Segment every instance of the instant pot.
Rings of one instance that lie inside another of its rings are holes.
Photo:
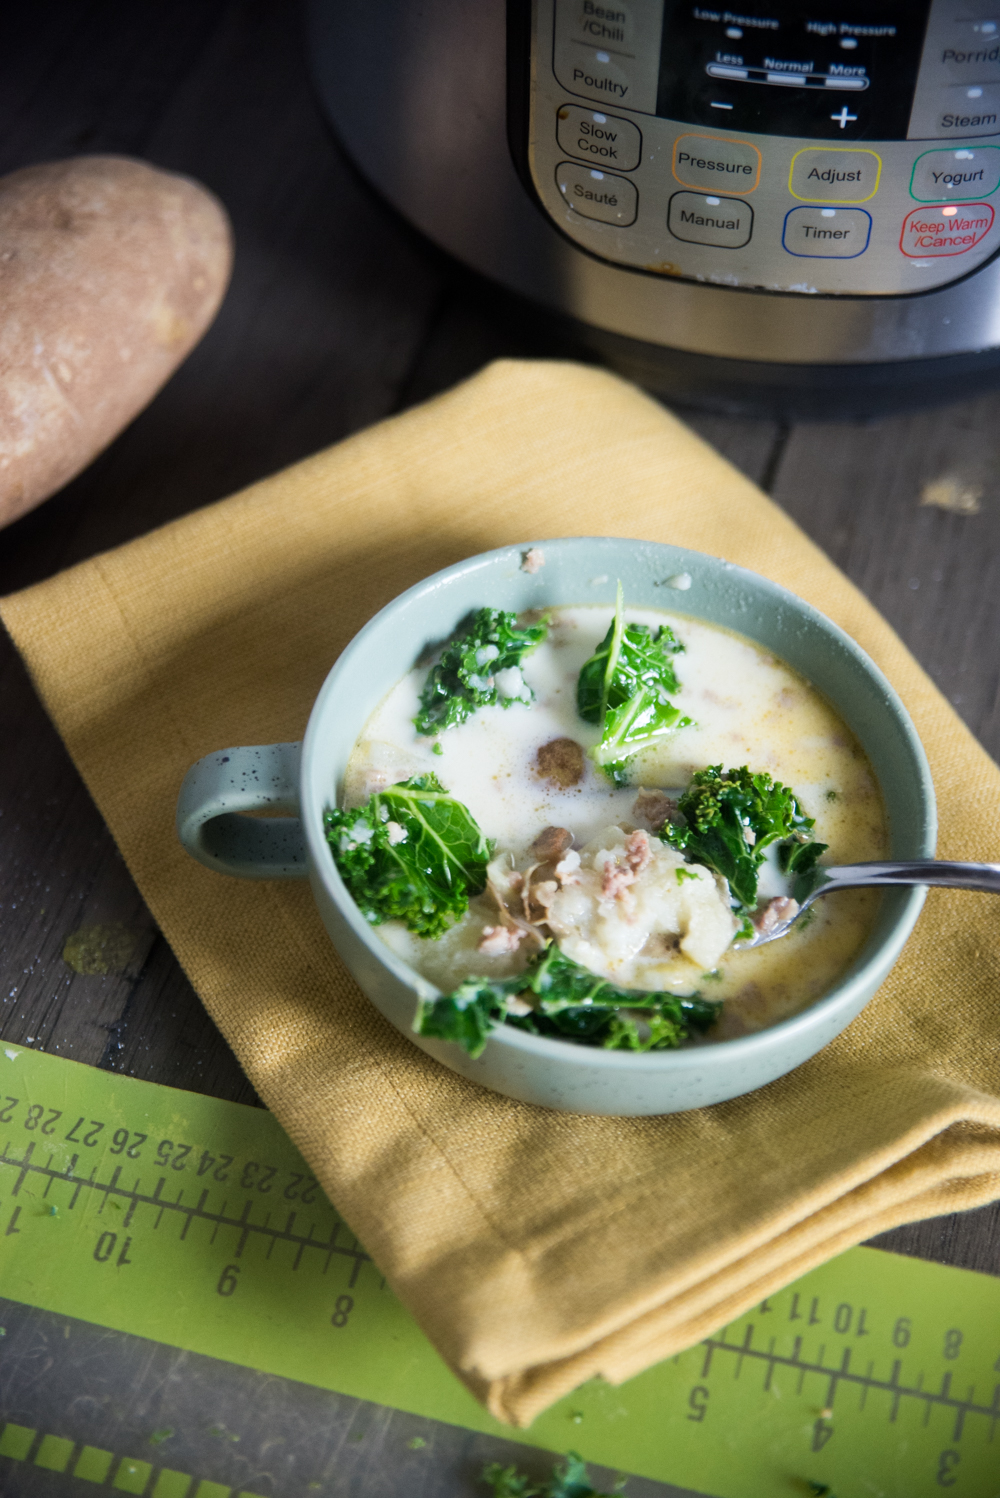
[[[780,1],[734,7],[665,0],[467,0],[313,0],[308,11],[312,62],[320,97],[336,132],[364,175],[412,224],[469,267],[572,322],[590,346],[655,389],[727,405],[829,409],[914,394],[945,399],[965,393],[1000,371],[1000,221],[1000,13],[983,0],[836,0],[827,9]]]

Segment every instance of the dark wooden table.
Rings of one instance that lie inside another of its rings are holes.
[[[89,470],[47,504],[0,535],[0,593],[12,591],[228,493],[450,384],[498,356],[552,355],[573,350],[546,320],[460,270],[409,230],[359,179],[328,133],[310,91],[299,19],[294,7],[255,0],[145,0],[144,4],[73,2],[7,9],[0,27],[0,171],[79,153],[122,152],[197,176],[221,197],[234,221],[238,254],[232,287],[214,328],[154,403]],[[129,1075],[252,1103],[254,1094],[154,924],[6,637],[0,639],[0,1031],[3,1039]],[[693,427],[777,499],[890,620],[988,750],[1000,751],[1000,393],[949,405],[943,388],[940,406],[913,414],[827,425],[684,412]],[[272,1379],[270,1393],[216,1365],[212,1373],[221,1409],[293,1425],[298,1462],[276,1470],[275,1496],[304,1492],[307,1470],[334,1470],[322,1493],[472,1494],[483,1459],[517,1456],[515,1446],[438,1428],[427,1460],[400,1465],[410,1418],[366,1407],[372,1438],[362,1447],[345,1444],[361,1404]],[[46,1365],[44,1317],[11,1316],[0,1369],[0,1419],[14,1419],[30,1393],[36,1420],[69,1400],[82,1371]],[[878,1240],[882,1247],[1000,1274],[1000,1209],[992,1207],[895,1230]],[[154,1407],[157,1390],[180,1355],[131,1338],[102,1336],[102,1379],[119,1390],[124,1428]],[[136,940],[120,971],[77,973],[62,957],[69,934],[97,924],[124,926]],[[28,1470],[4,1479],[24,1495],[94,1491],[91,1484]],[[669,1489],[635,1481],[634,1497]],[[525,1467],[544,1471],[539,1454],[524,1451]]]

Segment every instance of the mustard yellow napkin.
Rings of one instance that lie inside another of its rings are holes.
[[[608,374],[572,365],[502,362],[425,406],[388,421],[240,494],[2,602],[2,616],[160,926],[251,1079],[399,1295],[461,1378],[499,1418],[520,1425],[591,1374],[619,1381],[708,1334],[781,1285],[859,1240],[906,1220],[981,1204],[1000,1194],[1000,996],[996,907],[988,896],[935,892],[896,970],[861,1017],[815,1060],[758,1093],[700,1112],[640,1120],[573,1117],[511,1102],[440,1068],[382,1021],[341,967],[303,884],[245,884],[205,870],[182,853],[172,823],[178,787],[190,762],[219,747],[300,738],[315,694],[339,651],[379,607],[428,573],[489,547],[559,535],[611,534],[668,541],[721,555],[781,582],[836,620],[873,656],[903,696],[929,753],[941,809],[940,857],[990,859],[1000,856],[1000,774],[879,615],[778,508],[655,402]]]

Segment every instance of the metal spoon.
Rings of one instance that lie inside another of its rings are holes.
[[[795,889],[797,907],[749,939],[735,943],[738,948],[747,949],[765,944],[786,935],[809,906],[820,897],[840,889],[869,886],[900,885],[919,885],[940,886],[1000,894],[1000,864],[991,864],[920,860],[903,862],[872,862],[836,867],[818,867],[798,880]]]

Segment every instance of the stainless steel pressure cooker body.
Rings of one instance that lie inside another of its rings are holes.
[[[314,73],[322,101],[342,142],[368,179],[409,221],[468,266],[582,326],[590,343],[654,387],[739,399],[740,389],[817,397],[889,387],[950,395],[1000,366],[1000,8],[957,0],[834,0],[828,11],[786,0],[756,0],[733,9],[681,0],[369,0],[360,6],[312,0],[309,16]]]

